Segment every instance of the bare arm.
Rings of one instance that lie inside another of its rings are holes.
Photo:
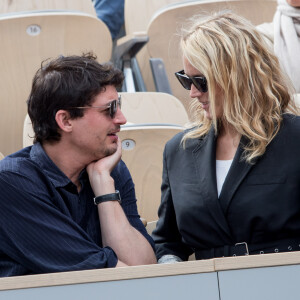
[[[110,201],[98,204],[98,210],[101,229],[103,246],[109,246],[115,251],[119,259],[117,266],[149,264],[156,263],[156,259],[152,248],[144,236],[137,230],[131,226],[123,210],[118,201]],[[113,193],[115,192],[115,186],[113,178],[110,175],[112,170],[120,160],[121,156],[121,145],[119,140],[118,142],[118,150],[112,155],[90,164],[87,169],[92,187],[95,195],[96,196]]]

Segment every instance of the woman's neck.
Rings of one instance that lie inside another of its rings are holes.
[[[234,158],[237,149],[240,141],[241,136],[236,130],[234,127],[227,123],[226,123],[221,126],[217,139],[216,154],[216,159],[219,160],[230,160]]]

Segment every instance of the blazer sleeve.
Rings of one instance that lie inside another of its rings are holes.
[[[163,170],[161,192],[161,203],[158,212],[159,219],[157,223],[156,229],[153,231],[152,236],[154,240],[156,248],[156,255],[158,260],[163,256],[168,254],[175,255],[179,257],[183,260],[188,260],[189,255],[190,255],[194,252],[189,246],[182,242],[182,238],[177,226],[176,218],[176,214],[174,208],[172,197],[172,191],[169,180],[168,169],[168,162],[167,145],[164,150],[163,159]]]

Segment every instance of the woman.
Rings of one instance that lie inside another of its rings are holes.
[[[196,120],[193,128],[175,136],[165,146],[162,191],[162,201],[159,210],[159,220],[153,234],[157,249],[157,257],[160,263],[185,260],[194,252],[197,260],[216,257],[300,250],[300,118],[297,109],[291,100],[293,92],[281,71],[276,56],[271,52],[261,36],[249,22],[238,16],[230,13],[224,13],[204,18],[196,18],[191,28],[183,33],[181,43],[184,70],[175,74],[184,88],[190,90]]]

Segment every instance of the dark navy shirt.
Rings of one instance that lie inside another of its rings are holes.
[[[78,194],[77,188],[69,179],[53,162],[44,151],[41,145],[38,143],[30,147],[25,148],[7,157],[0,162],[0,276],[9,276],[79,270],[112,267],[116,265],[118,260],[114,251],[109,247],[102,247],[100,225],[97,207],[93,202],[94,194],[90,185],[87,172],[83,170],[80,175],[81,190]],[[120,161],[111,174],[114,179],[116,189],[120,191],[122,202],[122,207],[131,225],[141,232],[154,249],[153,241],[146,231],[138,215],[134,187],[130,174],[124,162]]]

